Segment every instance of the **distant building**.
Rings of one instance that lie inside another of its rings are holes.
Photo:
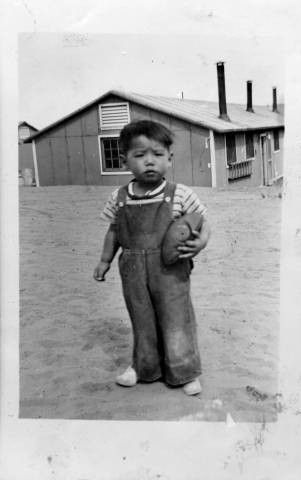
[[[31,144],[25,143],[23,142],[27,139],[32,135],[39,131],[38,129],[24,121],[20,121],[18,125],[18,137],[19,159],[19,174],[25,169],[32,169],[34,173],[33,150]]]
[[[232,188],[237,184],[247,186],[270,185],[283,175],[283,152],[284,120],[283,109],[277,106],[276,89],[273,89],[273,107],[252,105],[252,81],[247,82],[247,105],[226,104],[224,65],[221,61],[217,66],[219,94],[219,102],[213,102],[153,96],[115,90],[110,91],[76,111],[32,135],[24,142],[32,142],[36,169],[35,175],[38,185],[120,185],[129,181],[130,173],[123,170],[119,155],[119,135],[122,127],[131,121],[141,119],[150,119],[160,122],[170,128],[175,134],[173,165],[166,178],[193,186]]]

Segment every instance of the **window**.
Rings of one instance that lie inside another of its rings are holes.
[[[101,170],[102,174],[132,174],[128,169],[125,169],[122,159],[120,158],[119,135],[117,134],[113,134],[109,136],[100,136],[99,139],[100,154],[101,160]]]
[[[100,127],[102,131],[107,130],[121,130],[125,125],[129,123],[130,120],[129,115],[129,107],[128,103],[112,103],[100,105],[99,109],[100,113]]]
[[[226,136],[226,148],[228,171],[228,180],[229,182],[246,177],[252,176],[252,166],[251,153],[254,157],[254,152],[253,135],[247,134],[246,132],[246,147],[247,155],[250,155],[246,160],[237,162],[236,149],[236,138],[234,133],[227,133]]]
[[[279,132],[280,131],[276,130],[273,132],[274,136],[274,151],[276,151],[280,149],[279,140]]]
[[[254,158],[254,144],[253,133],[248,132],[247,131],[245,135],[246,149],[246,157],[247,159]]]
[[[234,163],[236,163],[236,151],[235,134],[231,133],[227,133],[229,134],[226,134],[226,146],[227,160],[227,164],[230,165]]]
[[[118,171],[122,169],[122,162],[120,158],[119,139],[118,137],[107,137],[100,139],[101,145],[101,149],[102,165],[103,171]]]

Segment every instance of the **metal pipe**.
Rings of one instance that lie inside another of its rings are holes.
[[[230,120],[227,114],[226,92],[225,87],[224,63],[225,62],[218,62],[217,65],[217,73],[218,85],[219,107],[219,111],[220,113],[219,118],[223,119],[224,120],[230,121]]]
[[[273,112],[278,112],[277,103],[277,88],[275,87],[273,87]]]
[[[247,82],[247,111],[250,112],[254,113],[252,102],[252,82],[253,81],[249,80]]]

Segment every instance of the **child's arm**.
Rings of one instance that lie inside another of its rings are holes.
[[[205,248],[209,240],[211,231],[210,226],[208,221],[205,217],[202,224],[201,232],[194,230],[192,233],[194,237],[192,240],[187,240],[184,246],[178,247],[178,251],[182,252],[179,258],[181,259],[187,258],[191,258],[198,254],[201,250]]]
[[[114,258],[120,246],[117,240],[116,229],[116,225],[111,224],[105,236],[103,248],[100,261],[99,262],[94,270],[93,276],[95,280],[100,281],[105,281],[105,275],[110,268],[110,265]]]

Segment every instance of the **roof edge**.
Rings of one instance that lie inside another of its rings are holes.
[[[22,121],[18,122],[18,128],[24,125],[36,131],[37,132],[39,131],[38,128],[37,128],[25,121]]]
[[[43,128],[24,140],[24,143],[29,143],[33,140],[59,125],[65,121],[83,112],[103,100],[108,96],[113,95],[132,102],[172,116],[181,120],[209,130],[212,130],[218,133],[265,130],[275,128],[284,128],[284,124],[266,127],[254,128],[250,127],[242,128],[231,128],[231,126],[222,128],[218,128],[207,123],[194,120],[190,117],[180,113],[170,112],[169,109],[161,106],[155,107],[148,102],[147,99],[141,98],[138,99],[134,93],[120,90],[111,89],[99,97],[90,102],[84,106],[76,110]],[[140,96],[144,94],[136,94]]]
[[[118,90],[109,90],[109,91],[80,108],[75,110],[69,114],[62,117],[56,121],[41,129],[37,132],[29,137],[28,137],[24,143],[28,143],[33,140],[39,136],[52,129],[59,125],[65,121],[88,109],[108,96],[111,95],[121,96],[122,94],[123,93],[116,91]]]

